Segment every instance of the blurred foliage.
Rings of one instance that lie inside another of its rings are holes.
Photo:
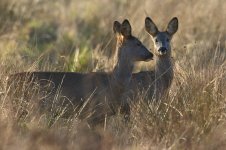
[[[33,22],[35,21],[31,22],[29,26],[30,26],[28,45],[29,43],[31,47],[35,47],[41,50],[46,49],[42,46],[44,46],[51,43],[55,42],[57,39],[57,25],[55,23],[45,24],[41,24],[38,22]]]
[[[10,28],[17,20],[17,18],[14,12],[12,7],[14,6],[10,6],[11,4],[6,1],[1,1],[0,4],[0,35],[5,33],[5,32],[10,30],[12,28]]]
[[[67,71],[74,72],[78,72],[80,71],[85,72],[90,71],[92,70],[87,70],[87,68],[91,67],[89,66],[91,62],[92,57],[91,56],[91,52],[88,47],[84,47],[80,49],[77,49],[73,55],[71,56],[69,60],[68,65]]]

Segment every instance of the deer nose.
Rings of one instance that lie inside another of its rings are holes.
[[[162,55],[166,54],[167,50],[165,47],[160,47],[158,51],[161,55]]]

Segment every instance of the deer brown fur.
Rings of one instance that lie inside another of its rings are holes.
[[[41,91],[43,91],[38,94],[49,91],[48,101],[46,97],[41,101],[40,107],[50,109],[51,104],[54,98],[57,93],[64,97],[63,103],[59,97],[59,99],[64,107],[70,105],[72,109],[67,109],[69,113],[75,109],[81,118],[86,117],[93,124],[97,123],[103,120],[106,115],[110,115],[114,114],[123,102],[121,98],[120,98],[123,93],[128,87],[130,83],[132,75],[133,66],[135,61],[146,61],[152,59],[153,54],[146,49],[143,45],[136,37],[132,36],[132,29],[128,20],[124,20],[122,24],[116,21],[114,22],[113,29],[116,35],[117,43],[116,48],[118,52],[117,57],[117,62],[112,72],[102,72],[80,73],[58,72],[24,72],[11,75],[9,81],[25,81],[34,82],[38,84]],[[45,85],[51,85],[47,89]],[[21,86],[18,83],[17,86]]]

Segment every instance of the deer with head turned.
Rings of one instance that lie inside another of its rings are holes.
[[[167,95],[168,91],[173,79],[173,65],[171,55],[171,40],[174,34],[177,32],[178,28],[178,20],[176,17],[172,18],[167,27],[165,31],[159,31],[157,27],[151,18],[147,17],[145,20],[145,28],[151,37],[154,44],[155,65],[155,66],[154,70],[150,71],[142,71],[138,73],[133,73],[132,78],[131,86],[129,87],[136,88],[131,91],[136,91],[137,93],[137,89],[140,91],[144,91],[147,95],[149,99],[158,100]]]
[[[124,20],[122,24],[117,21],[114,22],[113,29],[116,35],[117,43],[116,48],[118,52],[117,55],[117,61],[112,72],[102,72],[80,73],[58,72],[28,72],[18,73],[10,76],[9,81],[17,82],[26,80],[30,82],[34,82],[39,84],[39,89],[44,89],[44,93],[47,88],[43,88],[46,86],[46,82],[50,82],[53,86],[51,86],[51,92],[48,99],[41,100],[40,106],[47,109],[51,109],[47,106],[51,106],[53,98],[57,93],[58,90],[61,95],[69,100],[63,102],[62,101],[63,105],[72,105],[72,108],[76,108],[77,113],[78,109],[82,107],[82,112],[79,112],[79,117],[83,119],[83,116],[88,114],[88,120],[91,124],[95,124],[103,121],[104,117],[107,115],[113,115],[118,108],[122,105],[121,98],[120,98],[123,93],[128,87],[130,83],[132,75],[133,66],[136,61],[147,61],[152,59],[153,55],[137,38],[132,35],[132,29],[130,24],[128,20]],[[73,109],[68,109],[68,112],[72,110]],[[89,100],[87,103],[87,98]]]

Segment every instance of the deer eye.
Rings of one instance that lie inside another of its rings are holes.
[[[155,39],[155,42],[158,43],[158,39]]]

